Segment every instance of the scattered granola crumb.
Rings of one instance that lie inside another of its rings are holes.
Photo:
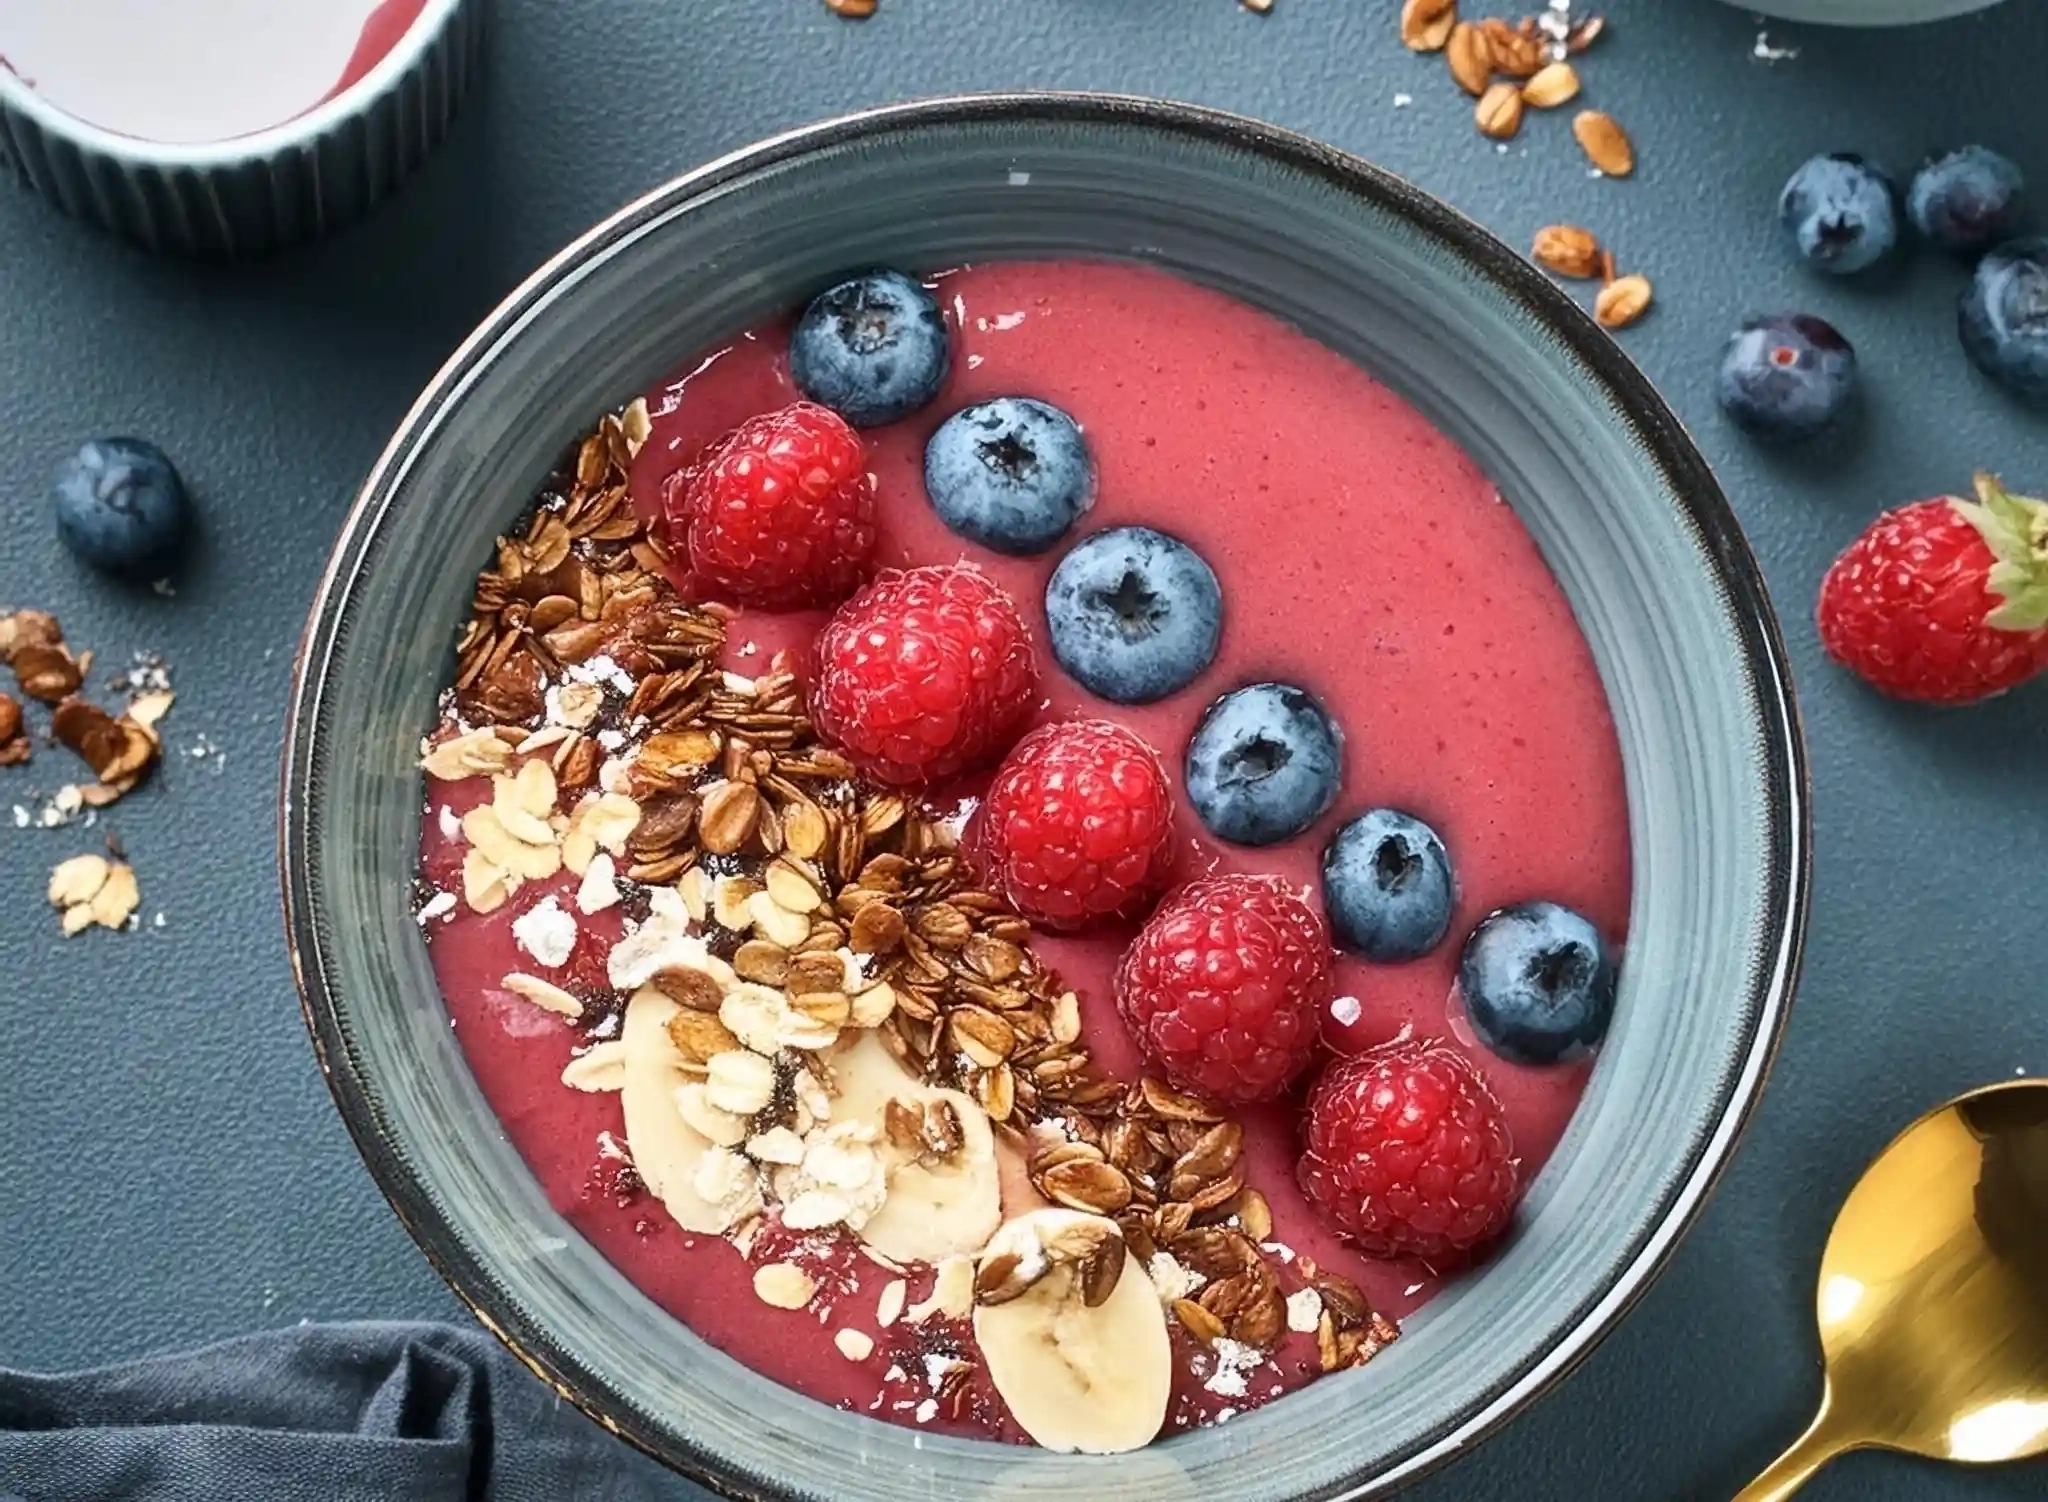
[[[1205,1282],[1201,1276],[1179,1262],[1169,1252],[1159,1251],[1146,1263],[1146,1270],[1162,1302],[1168,1305],[1191,1296]]]
[[[1358,998],[1347,995],[1340,995],[1330,1002],[1330,1015],[1339,1025],[1350,1026],[1358,1022],[1362,1016],[1362,1004]]]
[[[918,1404],[914,1414],[915,1421],[920,1424],[928,1423],[937,1415],[938,1407],[935,1399],[927,1398]]]
[[[438,892],[423,905],[415,915],[417,921],[422,928],[435,919],[451,916],[459,903],[454,893],[444,891]],[[161,914],[157,919],[161,927]]]
[[[579,934],[574,916],[564,911],[555,897],[549,895],[513,921],[512,932],[520,947],[545,968],[558,968],[567,961]]]
[[[164,577],[152,581],[150,588],[156,594],[165,598],[174,598],[177,592],[170,578]]]
[[[1411,107],[1414,101],[1412,95],[1404,92],[1396,92],[1392,98],[1392,104],[1394,109],[1405,109]]]
[[[49,903],[60,910],[62,932],[71,937],[94,925],[110,929],[130,928],[139,899],[139,887],[131,865],[95,854],[84,854],[64,860],[53,867],[47,893]]]
[[[1801,51],[1795,46],[1776,46],[1772,44],[1766,30],[1758,29],[1752,53],[1753,57],[1767,63],[1794,60],[1799,57]]]
[[[1286,1299],[1287,1322],[1289,1330],[1298,1333],[1308,1333],[1316,1330],[1322,1313],[1322,1300],[1314,1288],[1302,1288]]]
[[[1265,1357],[1258,1349],[1220,1335],[1213,1343],[1215,1370],[1204,1383],[1207,1390],[1219,1396],[1232,1397],[1245,1397],[1249,1390],[1247,1374],[1263,1363]]]
[[[848,1360],[856,1362],[864,1361],[873,1354],[874,1344],[872,1338],[863,1332],[852,1328],[842,1328],[834,1334],[834,1345]]]

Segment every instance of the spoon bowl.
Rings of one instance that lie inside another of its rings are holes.
[[[1829,1459],[1851,1450],[1876,1447],[1969,1464],[2011,1460],[2048,1452],[2048,1080],[1995,1085],[1960,1097],[1914,1122],[1870,1165],[1838,1214],[1822,1261],[1816,1308],[1827,1373],[1819,1412],[1805,1434],[1736,1501],[1772,1502],[1790,1495]]]

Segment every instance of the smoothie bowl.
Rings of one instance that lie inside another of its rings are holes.
[[[537,273],[459,352],[407,419],[344,529],[304,640],[284,783],[287,916],[314,1041],[349,1126],[392,1204],[460,1295],[539,1374],[613,1431],[732,1496],[1294,1498],[1381,1493],[1472,1442],[1570,1367],[1653,1276],[1725,1160],[1761,1084],[1796,971],[1806,886],[1805,769],[1779,641],[1754,565],[1703,462],[1613,343],[1510,252],[1428,197],[1352,159],[1249,121],[1140,101],[1037,95],[908,105],[810,129],[723,160],[627,209]]]

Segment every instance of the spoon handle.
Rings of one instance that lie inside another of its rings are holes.
[[[1835,1418],[1829,1396],[1824,1396],[1821,1406],[1810,1426],[1787,1450],[1735,1498],[1733,1502],[1780,1502],[1794,1493],[1828,1461],[1841,1454],[1864,1446],[1868,1441],[1844,1429]]]

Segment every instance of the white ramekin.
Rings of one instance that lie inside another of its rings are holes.
[[[363,214],[414,169],[443,138],[478,69],[488,0],[428,0],[416,22],[364,77],[303,115],[270,129],[215,143],[162,144],[101,129],[58,109],[0,67],[0,168],[10,166],[59,208],[156,249],[206,255],[256,255],[317,236]]]

